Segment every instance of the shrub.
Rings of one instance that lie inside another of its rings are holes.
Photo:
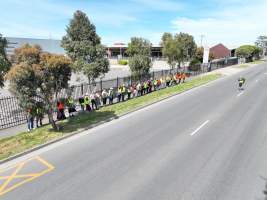
[[[120,59],[122,60],[119,60],[118,64],[121,65],[127,65],[128,63],[128,61],[126,60]]]
[[[189,65],[189,70],[192,71],[200,71],[201,69],[201,62],[196,58],[192,60]]]

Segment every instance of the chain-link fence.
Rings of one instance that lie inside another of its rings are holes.
[[[199,71],[189,71],[187,67],[179,69],[169,70],[164,70],[152,72],[148,74],[143,75],[136,77],[129,76],[125,77],[119,77],[115,79],[108,80],[95,82],[90,84],[84,84],[72,86],[68,89],[65,89],[60,92],[59,97],[66,98],[71,95],[76,101],[80,97],[86,95],[84,94],[89,94],[93,91],[101,91],[104,89],[108,89],[112,87],[116,91],[118,87],[124,84],[127,86],[133,85],[133,84],[147,80],[151,78],[156,79],[164,78],[170,74],[174,74],[178,72],[184,72],[190,77],[194,76],[210,71],[220,68],[236,64],[238,63],[238,58],[229,58],[227,59],[222,59],[214,61],[206,65],[202,65]],[[19,103],[17,97],[5,97],[0,99],[0,129],[4,129],[22,124],[26,122],[26,113],[19,107]]]

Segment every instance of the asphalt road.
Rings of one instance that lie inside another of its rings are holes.
[[[0,199],[25,200],[52,200],[56,199],[73,200],[83,199],[98,200],[241,200],[264,199],[263,192],[267,175],[267,73],[267,65],[259,65],[259,66],[246,70],[241,73],[247,80],[244,91],[237,91],[237,81],[239,74],[220,79],[207,85],[174,97],[123,117],[59,143],[35,152],[31,156],[39,155],[42,159],[52,164],[55,168],[49,172],[16,188],[0,197]],[[42,167],[28,162],[22,170],[32,173]],[[14,162],[24,161],[24,157]],[[11,181],[7,187],[12,187]]]

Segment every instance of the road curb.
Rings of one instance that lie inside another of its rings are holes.
[[[66,139],[83,132],[87,130],[91,129],[106,123],[117,119],[143,109],[150,106],[161,102],[165,100],[189,91],[196,88],[206,85],[222,78],[226,76],[221,75],[223,76],[216,78],[218,79],[213,80],[198,86],[193,87],[188,90],[174,94],[171,95],[163,98],[154,102],[141,106],[133,110],[127,112],[118,116],[109,118],[105,120],[99,122],[82,129],[69,134],[59,138],[53,140],[41,145],[39,145],[30,149],[12,156],[2,160],[0,160],[0,165],[4,164],[15,159],[23,156],[38,150],[50,145]]]

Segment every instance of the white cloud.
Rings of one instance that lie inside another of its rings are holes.
[[[238,46],[242,44],[253,43],[259,35],[267,34],[267,25],[266,21],[267,17],[267,3],[260,0],[258,2],[254,0],[253,4],[246,4],[246,6],[237,6],[225,7],[221,11],[217,10],[211,13],[209,17],[197,19],[179,17],[171,22],[173,30],[176,32],[187,32],[193,35],[199,44],[200,39],[200,35],[204,34],[206,37],[207,44],[211,46],[218,43],[223,43],[229,47],[229,48]]]
[[[61,3],[50,0],[31,0],[25,1],[15,0],[11,0],[3,3],[4,9],[0,14],[3,18],[9,19],[0,21],[1,33],[8,37],[23,37],[46,38],[51,34],[53,38],[60,39],[65,33],[65,29],[73,15],[76,10],[81,10],[87,14],[91,21],[101,29],[101,27],[112,28],[135,22],[137,18],[121,5],[109,4],[105,2],[79,2],[71,4],[72,3]],[[11,10],[13,14],[10,16]]]
[[[175,1],[171,0],[132,0],[133,2],[141,4],[151,9],[162,11],[178,11],[182,9],[183,8],[183,4],[180,2]]]

